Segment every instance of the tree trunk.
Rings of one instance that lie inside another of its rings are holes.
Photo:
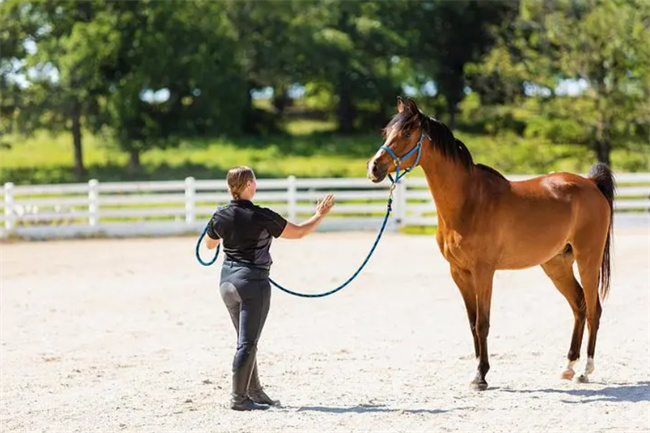
[[[354,122],[356,115],[356,111],[352,100],[350,79],[345,71],[341,71],[339,74],[339,81],[338,90],[339,102],[337,108],[337,113],[339,129],[339,132],[346,133],[351,133],[354,129]]]
[[[612,149],[611,143],[609,143],[604,141],[600,141],[596,143],[596,154],[598,157],[598,162],[602,162],[608,165],[606,166],[611,166],[611,162],[609,156]]]
[[[448,125],[449,129],[453,131],[455,128],[455,126],[458,108],[457,110],[457,103],[456,103],[452,101],[448,101],[447,103],[447,107],[449,116],[449,123]]]
[[[606,79],[606,69],[604,61],[600,64],[598,83],[597,87],[598,95],[596,102],[596,109],[600,116],[600,121],[597,126],[595,143],[596,145],[596,154],[599,162],[604,163],[610,166],[611,141],[612,125],[611,119],[608,115],[607,108],[603,106],[602,101],[605,101],[608,94]]]
[[[75,173],[79,178],[86,174],[86,172],[83,161],[82,144],[82,135],[81,128],[80,113],[78,109],[75,109],[72,118],[72,129],[74,152],[74,169]]]
[[[282,85],[278,85],[273,88],[273,95],[272,104],[275,109],[277,115],[282,117],[287,106],[289,105],[290,101],[287,90],[288,90],[286,86]]]
[[[130,155],[129,164],[129,171],[132,173],[138,173],[141,171],[140,154],[139,150],[132,147],[129,151],[129,157]]]
[[[336,111],[338,122],[338,126],[339,132],[346,133],[353,132],[356,113],[353,101],[352,90],[353,86],[348,72],[349,58],[339,60],[339,70],[337,79],[337,92],[339,100]],[[338,28],[341,32],[350,35],[352,30],[352,26],[350,22],[350,12],[348,11],[349,5],[342,1],[341,6],[341,13],[338,23]]]
[[[611,166],[610,154],[611,152],[611,141],[608,139],[604,139],[596,141],[596,151],[597,157],[599,162],[607,164],[609,166]]]
[[[240,130],[246,134],[253,134],[257,133],[258,129],[258,119],[255,118],[255,110],[253,104],[253,100],[251,92],[256,88],[256,84],[251,81],[248,81],[248,85],[246,91],[246,102],[242,110],[242,122]]]
[[[612,146],[611,139],[612,130],[611,126],[612,124],[610,119],[603,113],[601,116],[601,120],[596,135],[596,153],[599,162],[604,163],[611,167],[610,155]],[[601,104],[596,104],[599,109]]]

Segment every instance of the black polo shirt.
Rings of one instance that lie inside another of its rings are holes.
[[[263,266],[271,266],[272,260],[269,251],[273,237],[278,238],[286,227],[287,221],[282,216],[267,208],[260,207],[247,200],[232,200],[229,204],[216,210],[208,224],[207,235],[213,239],[222,239],[223,249],[228,260]]]

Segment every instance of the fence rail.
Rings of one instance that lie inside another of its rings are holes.
[[[7,182],[0,190],[3,199],[0,205],[0,235],[3,239],[11,235],[39,238],[96,235],[119,236],[195,233],[201,229],[217,205],[226,203],[229,199],[225,180],[196,180],[190,177],[180,181],[125,182],[99,182],[93,179],[86,183],[46,185],[15,185]],[[270,207],[294,221],[314,212],[317,199],[327,192],[336,192],[337,204],[322,226],[326,230],[351,230],[376,228],[385,210],[389,182],[374,184],[363,178],[298,179],[292,176],[285,179],[259,179],[256,203]],[[406,226],[432,226],[437,224],[435,207],[424,177],[410,177],[398,185],[394,206],[394,217],[390,220],[388,230],[394,230]],[[650,221],[650,173],[617,174],[616,212],[646,224]],[[523,180],[535,176],[529,175],[510,175],[509,180]]]

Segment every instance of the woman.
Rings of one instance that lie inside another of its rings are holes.
[[[331,209],[334,203],[333,195],[327,195],[318,205],[314,216],[302,224],[293,224],[272,210],[254,205],[252,201],[256,191],[256,179],[253,171],[247,167],[235,167],[227,173],[228,188],[233,199],[227,206],[217,209],[208,224],[206,243],[207,248],[214,249],[222,241],[225,257],[221,274],[220,291],[238,335],[237,349],[234,357],[231,408],[235,410],[254,410],[265,409],[280,403],[269,398],[263,390],[259,380],[256,363],[257,344],[269,310],[271,290],[269,272],[272,262],[269,250],[273,238],[299,239],[314,231]]]

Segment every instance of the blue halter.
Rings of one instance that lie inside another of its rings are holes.
[[[386,146],[381,146],[380,149],[384,150],[393,158],[393,162],[396,167],[396,175],[394,180],[390,173],[388,176],[393,184],[397,183],[404,176],[415,168],[418,164],[421,156],[422,144],[424,136],[424,133],[422,133],[417,144],[401,157],[398,157],[393,150]],[[404,172],[400,174],[400,163],[404,160],[411,156],[415,152],[417,152],[416,158],[413,164],[408,168],[404,170]]]

